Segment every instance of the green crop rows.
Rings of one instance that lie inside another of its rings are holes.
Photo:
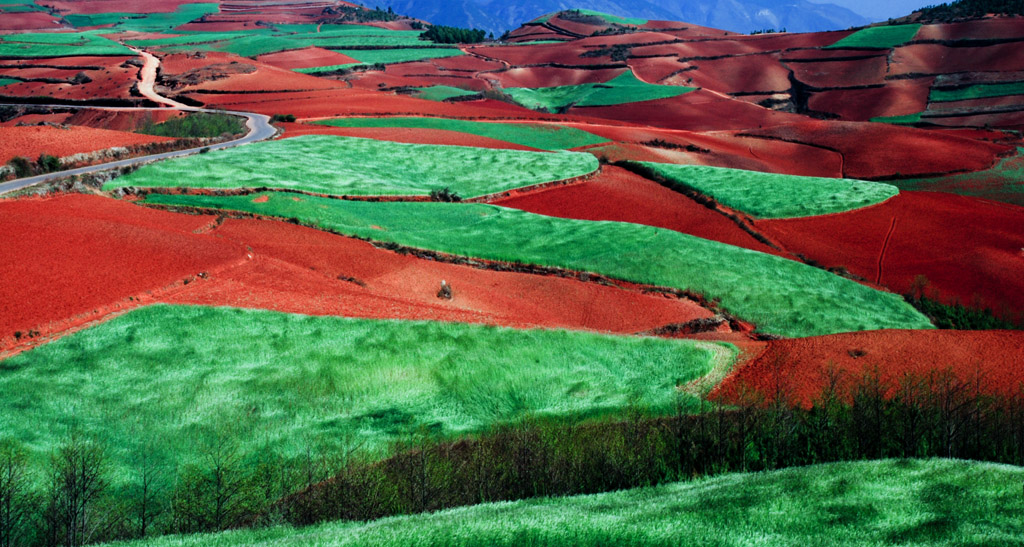
[[[74,56],[135,56],[134,52],[118,43],[89,32],[80,33],[28,33],[0,36],[0,57],[51,57]]]
[[[205,443],[224,437],[239,442],[241,454],[269,451],[291,458],[312,447],[331,455],[355,447],[372,458],[384,455],[390,443],[426,427],[441,437],[479,431],[493,424],[539,415],[579,419],[624,409],[633,403],[668,414],[680,400],[690,410],[696,409],[697,398],[679,394],[675,385],[707,375],[718,359],[733,359],[736,350],[727,344],[536,330],[527,331],[459,324],[346,319],[221,308],[159,305],[136,310],[100,325],[3,361],[0,373],[0,430],[5,437],[25,443],[40,458],[64,441],[71,430],[110,447],[115,469],[125,471],[137,443],[158,442],[162,459],[177,465],[195,459]]]
[[[784,218],[814,216],[853,210],[882,202],[898,194],[898,188],[888,184],[855,180],[796,176],[714,167],[643,162],[642,165],[671,183],[696,190],[711,197],[727,206],[760,218]]]
[[[584,107],[593,106],[607,106],[675,97],[692,91],[696,88],[648,84],[636,78],[630,70],[603,84],[585,84],[532,89],[528,88],[509,88],[505,90],[515,100],[528,108],[547,111],[559,111],[572,106]]]
[[[296,219],[303,223],[339,233],[464,256],[550,266],[593,272],[631,281],[696,291],[708,298],[720,299],[722,307],[743,318],[757,323],[759,331],[790,336],[808,336],[842,332],[891,328],[932,328],[928,320],[897,295],[881,292],[801,263],[668,230],[629,223],[583,221],[548,217],[489,205],[432,203],[372,203],[309,197],[300,198],[273,192],[254,196],[215,197],[149,194],[145,203],[223,209]]]
[[[920,24],[909,24],[905,25],[895,25],[864,28],[826,47],[826,49],[846,48],[859,49],[889,49],[911,41],[917,33],[921,26]]]
[[[466,90],[450,86],[438,85],[419,89],[415,95],[418,98],[440,102],[453,98],[477,95],[476,92]]]
[[[581,176],[596,171],[599,167],[596,158],[590,154],[569,152],[552,153],[436,145],[394,143],[386,141],[319,135],[310,135],[289,139],[273,141],[150,164],[126,176],[115,179],[104,185],[106,189],[121,187],[278,188],[334,195],[425,195],[445,187],[465,198],[495,193],[520,187]],[[388,169],[380,169],[380,158],[387,158]]]
[[[65,17],[74,27],[81,27],[113,24],[115,30],[147,32],[158,32],[169,31],[200,18],[207,14],[219,12],[219,5],[215,3],[195,3],[180,5],[175,12],[167,13],[150,13],[146,14],[124,13],[75,14]],[[109,28],[105,32],[112,32]]]
[[[315,122],[319,124],[340,127],[382,127],[434,129],[461,132],[522,145],[544,150],[560,150],[609,142],[605,138],[574,128],[556,125],[539,124],[478,122],[438,118],[397,117],[393,118],[345,118]]]
[[[160,547],[215,546],[357,546],[396,545],[439,546],[598,545],[647,546],[710,545],[1015,545],[1024,534],[1024,525],[1019,517],[1024,508],[1020,491],[1024,468],[954,460],[885,460],[880,461],[828,464],[763,473],[731,474],[688,482],[586,496],[534,499],[508,503],[493,503],[427,514],[390,518],[368,523],[339,522],[301,529],[282,527],[160,539],[128,544]]]
[[[930,93],[929,100],[933,102],[942,102],[989,98],[1017,95],[1024,95],[1024,82],[979,84],[957,89],[944,90],[938,89],[933,89]]]

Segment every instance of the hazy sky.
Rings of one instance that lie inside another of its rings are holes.
[[[811,0],[812,2],[837,4],[857,13],[873,19],[880,20],[908,15],[915,10],[929,5],[940,4],[947,0]]]

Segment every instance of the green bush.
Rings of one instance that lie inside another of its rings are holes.
[[[158,124],[148,123],[136,132],[148,135],[181,138],[213,138],[225,135],[236,135],[246,132],[244,119],[234,115],[197,112],[181,117],[172,118],[165,122]]]

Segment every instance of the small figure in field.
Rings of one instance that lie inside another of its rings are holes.
[[[447,284],[445,280],[442,280],[440,289],[437,294],[437,298],[451,300],[452,298],[452,291],[451,286]]]

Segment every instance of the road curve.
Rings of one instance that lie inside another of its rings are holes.
[[[239,139],[213,145],[126,159],[79,168],[19,179],[0,183],[0,195],[8,193],[34,185],[70,176],[88,174],[106,170],[138,165],[154,161],[184,156],[196,153],[205,148],[213,150],[238,146],[268,139],[276,135],[276,129],[271,125],[269,116],[255,113],[206,109],[191,107],[161,96],[155,92],[153,88],[159,59],[141,50],[135,50],[145,58],[145,65],[140,72],[141,76],[139,87],[140,93],[151,100],[180,111],[228,114],[245,117],[248,133]],[[56,108],[83,108],[114,111],[144,111],[163,110],[163,108],[75,106],[63,105],[46,105],[6,103],[0,106],[37,106]]]

